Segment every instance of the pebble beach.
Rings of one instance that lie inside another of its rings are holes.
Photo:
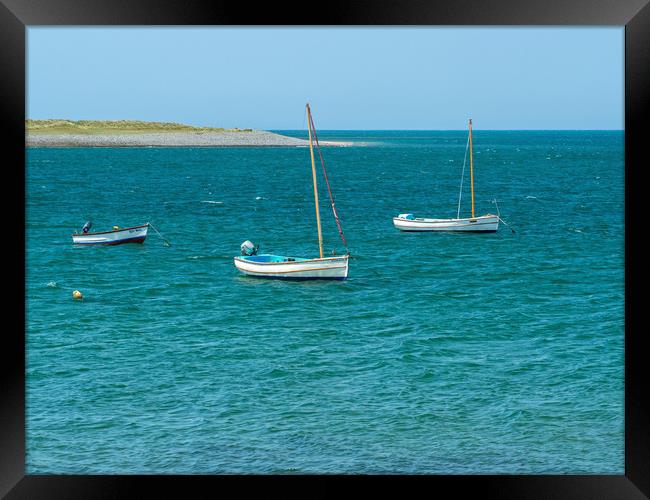
[[[265,131],[248,131],[244,132],[228,131],[226,132],[171,132],[149,133],[89,135],[85,134],[26,134],[26,147],[196,147],[305,147],[309,145],[309,141]],[[321,146],[351,146],[350,142],[320,141]]]

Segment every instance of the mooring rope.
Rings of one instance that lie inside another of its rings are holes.
[[[498,204],[496,199],[494,199],[493,202],[496,206],[497,212],[497,218],[502,222],[508,227],[510,228],[513,233],[515,233],[515,230],[505,221],[500,217],[500,212]]]
[[[499,216],[497,216],[499,220],[505,224],[506,226],[510,228],[513,233],[517,232],[505,221]]]
[[[148,221],[148,225],[160,236],[163,241],[163,244],[166,246],[171,246],[171,244],[157,229],[154,225],[149,222]]]

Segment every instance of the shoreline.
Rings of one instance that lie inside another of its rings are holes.
[[[27,133],[25,137],[25,144],[26,148],[71,147],[102,147],[106,148],[121,147],[308,147],[310,141],[265,131],[235,132],[189,132],[166,132],[110,134],[33,134]],[[319,141],[320,146],[335,147],[342,147],[353,146],[352,142],[334,141]]]

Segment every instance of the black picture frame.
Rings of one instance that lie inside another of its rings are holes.
[[[625,232],[625,474],[618,476],[580,475],[410,476],[407,481],[434,494],[447,489],[457,496],[469,491],[489,497],[508,498],[645,498],[650,496],[649,423],[648,391],[643,382],[648,379],[647,351],[642,347],[646,329],[635,325],[643,297],[634,291],[643,281],[644,262],[636,256],[639,240],[636,214],[642,213],[639,170],[647,168],[643,153],[645,126],[650,105],[650,0],[459,0],[435,3],[414,0],[361,2],[332,1],[316,6],[272,2],[248,4],[244,2],[151,0],[0,0],[0,132],[4,138],[4,172],[9,174],[10,192],[18,198],[22,187],[23,199],[3,196],[3,213],[12,215],[3,222],[6,262],[12,271],[12,279],[25,286],[25,157],[26,27],[41,25],[422,25],[464,25],[625,26],[625,225],[632,229]],[[4,309],[10,311],[11,327],[5,325],[2,342],[0,408],[0,495],[9,498],[119,498],[158,492],[184,494],[187,488],[206,486],[217,495],[223,481],[234,483],[243,492],[247,484],[275,485],[277,476],[47,476],[25,475],[25,298],[8,286]],[[330,476],[325,478],[301,476],[301,483],[317,482],[322,490],[338,480],[343,486],[373,482],[385,484],[388,479],[403,485],[403,476]],[[296,479],[284,477],[277,487],[286,488],[286,482]]]

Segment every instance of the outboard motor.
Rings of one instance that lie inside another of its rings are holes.
[[[92,222],[91,221],[87,221],[84,225],[82,229],[82,231],[84,234],[88,233],[92,226]]]
[[[256,255],[259,248],[259,244],[257,245],[253,245],[253,243],[248,240],[247,240],[241,244],[240,249],[241,251],[241,255],[248,256]]]

